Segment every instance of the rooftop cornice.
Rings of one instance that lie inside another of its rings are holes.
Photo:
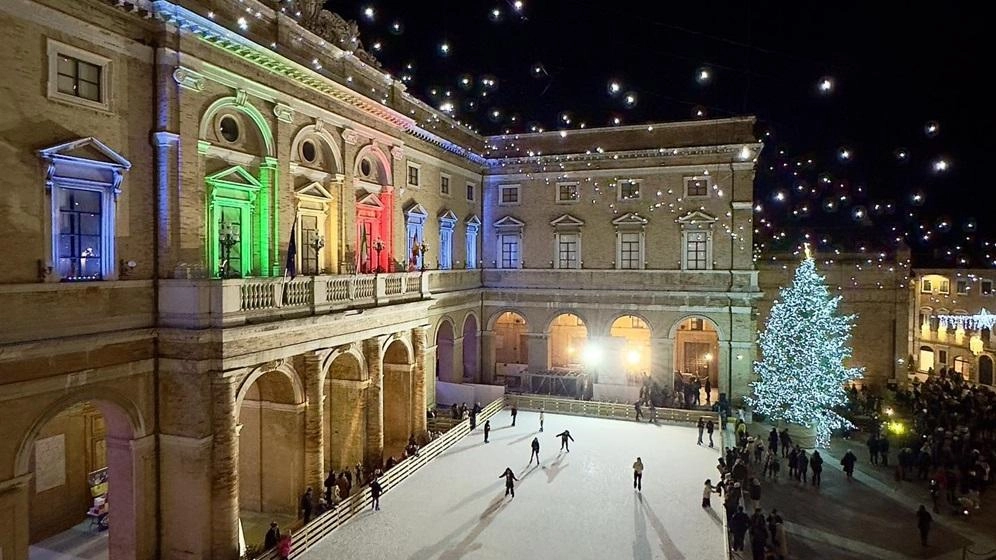
[[[717,156],[736,155],[735,161],[744,162],[754,161],[764,144],[758,143],[746,143],[696,146],[673,148],[661,147],[663,148],[618,151],[588,151],[581,153],[538,155],[503,158],[488,158],[489,166],[504,165],[544,165],[564,163],[578,163],[657,158],[676,158],[700,155],[712,155]],[[744,153],[745,147],[749,153]]]

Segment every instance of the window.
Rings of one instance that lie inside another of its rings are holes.
[[[938,363],[941,364],[946,364],[947,362],[947,351],[945,350],[939,350],[938,353]]]
[[[923,279],[921,283],[921,291],[924,293],[933,293],[932,282],[930,279]]]
[[[440,236],[439,251],[439,268],[443,270],[448,270],[453,268],[452,248],[453,233],[457,218],[453,212],[447,210],[440,214],[439,219]]]
[[[709,189],[711,185],[711,178],[708,176],[698,176],[694,177],[684,177],[684,185],[685,197],[705,197],[709,196]]]
[[[85,138],[44,149],[37,152],[44,161],[47,172],[45,184],[48,188],[51,207],[51,245],[50,262],[53,279],[76,281],[114,279],[116,272],[115,243],[116,202],[124,172],[131,168],[129,162],[96,139]]]
[[[466,197],[468,201],[475,201],[475,185],[471,184],[466,184]]]
[[[324,241],[320,236],[318,216],[310,215],[303,215],[300,222],[301,226],[301,238],[303,246],[301,250],[302,259],[301,274],[306,275],[314,275],[320,273],[319,258],[320,249],[324,246]]]
[[[243,276],[243,248],[244,242],[243,221],[243,209],[238,206],[226,206],[218,207],[218,255],[220,256],[219,273],[222,278],[230,278]]]
[[[519,234],[504,234],[499,236],[500,254],[500,268],[507,269],[521,268],[520,251],[521,238]]]
[[[575,183],[561,183],[557,185],[557,192],[556,203],[570,203],[577,202],[580,198],[579,185]]]
[[[441,175],[440,180],[440,192],[442,195],[449,196],[450,194],[450,177],[445,175]]]
[[[424,224],[428,215],[427,211],[419,204],[413,203],[405,210],[406,222],[406,227],[408,270],[414,270],[425,267],[424,256],[420,250],[421,246],[425,241],[424,232]]]
[[[939,288],[938,292],[941,294],[950,294],[950,284],[949,280],[945,278],[939,281]]]
[[[927,346],[920,346],[919,352],[918,369],[923,372],[932,371],[934,366],[934,353],[931,347]]]
[[[620,264],[619,268],[623,269],[634,270],[642,268],[641,265],[640,253],[642,236],[642,232],[624,232],[620,234]]]
[[[957,279],[956,282],[956,293],[959,295],[966,295],[969,289],[968,280],[962,279]]]
[[[639,182],[632,180],[622,180],[617,182],[617,197],[619,201],[632,200],[640,200],[640,193]]]
[[[557,268],[562,269],[575,269],[580,268],[579,263],[579,248],[580,242],[578,234],[557,234],[558,254]]]
[[[110,109],[108,91],[110,67],[110,60],[92,53],[51,40],[48,41],[48,56],[49,70],[47,91],[49,98],[107,111]]]
[[[698,331],[704,331],[704,320],[701,318],[690,318],[689,321],[689,330]]]
[[[419,174],[420,168],[413,164],[408,164],[408,180],[407,182],[409,186],[416,187],[420,186],[419,178]]]
[[[992,284],[992,280],[982,280],[980,284],[980,293],[985,296],[991,295],[993,291]]]
[[[707,256],[708,232],[689,232],[686,234],[685,255],[685,270],[708,270]]]
[[[503,206],[520,204],[520,185],[504,185],[499,187],[499,205]]]
[[[480,221],[477,217],[472,215],[465,221],[466,229],[465,233],[466,237],[466,269],[474,269],[478,267],[477,244],[477,238],[480,225]]]

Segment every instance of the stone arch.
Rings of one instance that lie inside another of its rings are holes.
[[[320,381],[323,385],[325,381],[332,379],[360,381],[368,377],[367,365],[360,350],[354,344],[347,347],[338,349],[329,353],[322,362]],[[346,377],[331,375],[333,371],[332,367],[337,360],[346,356],[351,357],[358,371],[358,376],[355,380],[351,375]]]
[[[373,143],[371,143],[359,149],[355,157],[353,167],[353,173],[354,177],[362,178],[366,177],[371,178],[376,178],[376,181],[370,181],[382,186],[389,186],[393,184],[393,179],[391,161],[390,157],[380,148]],[[360,166],[365,158],[368,158],[376,164],[375,167],[376,174],[364,174]]]
[[[669,330],[669,339],[673,341],[672,371],[675,375],[675,389],[680,391],[688,405],[710,402],[720,385],[719,372],[723,367],[729,367],[728,363],[720,363],[723,358],[721,343],[728,341],[718,323],[708,315],[691,313],[684,316],[675,321]],[[700,390],[694,390],[697,382],[702,390],[708,382],[711,392],[706,395]]]
[[[993,385],[993,361],[991,357],[987,355],[980,355],[978,362],[978,383],[991,386]]]
[[[693,318],[708,321],[717,334],[720,341],[727,341],[729,340],[717,321],[711,317],[705,314],[690,313],[682,316],[673,323],[668,332],[668,338],[673,339],[678,331],[682,323],[689,319]]]
[[[290,386],[293,393],[293,404],[300,404],[305,402],[305,392],[301,380],[296,371],[290,364],[285,363],[281,363],[276,365],[268,364],[264,364],[256,367],[245,377],[236,393],[236,411],[240,408],[248,392],[256,381],[265,375],[272,372],[279,373],[286,377],[290,383]]]
[[[559,311],[548,321],[544,332],[547,336],[548,363],[554,367],[566,367],[573,368],[579,365],[586,367],[593,367],[602,360],[601,349],[595,345],[590,345],[591,330],[588,323],[583,316],[573,310],[567,311]],[[574,323],[570,325],[570,320],[564,323],[563,318],[575,317]]]
[[[479,382],[481,377],[480,366],[480,338],[479,336],[480,324],[477,317],[474,313],[467,313],[463,321],[461,337],[462,337],[462,370],[464,378],[471,378],[473,382]]]
[[[415,361],[413,360],[414,352],[408,338],[401,336],[388,337],[383,344],[383,360],[385,363],[404,364],[411,365]]]
[[[327,165],[324,170],[334,174],[344,174],[344,169],[342,154],[336,136],[330,131],[323,126],[312,124],[303,127],[299,130],[291,144],[291,160],[307,165],[307,162],[297,156],[300,154],[301,144],[307,139],[312,138],[320,140],[331,157],[334,165],[334,169],[328,169]]]
[[[495,353],[495,373],[502,373],[507,364],[514,364],[513,368],[522,369],[529,361],[529,349],[527,337],[529,330],[529,320],[521,311],[511,308],[503,308],[492,315],[488,322],[488,330],[493,332]]]
[[[447,317],[443,317],[437,324],[434,337],[434,343],[436,347],[436,375],[438,379],[444,382],[460,382],[454,375],[454,352],[456,333],[453,322]]]
[[[414,402],[413,371],[414,367],[411,349],[404,337],[392,337],[387,340],[383,358],[383,437],[385,454],[399,457],[414,429],[414,414],[425,414],[421,407],[415,408]]]
[[[643,375],[650,373],[652,362],[652,342],[654,331],[649,321],[643,315],[636,313],[619,313],[609,322],[608,337],[608,343],[611,347],[609,360],[618,359],[622,369],[626,374],[628,384],[638,384],[643,382]]]
[[[366,397],[366,388],[363,383],[368,377],[367,366],[356,344],[334,351],[323,361],[322,370],[323,404],[323,420],[326,432],[324,457],[326,462],[323,466],[326,472],[332,467],[337,471],[364,462],[366,453],[367,414],[364,404]]]
[[[506,313],[511,313],[521,318],[524,324],[529,325],[529,320],[525,313],[518,309],[510,307],[502,308],[492,314],[487,321],[487,330],[494,330],[497,322]]]
[[[220,112],[227,109],[245,114],[255,125],[265,151],[265,157],[275,157],[274,143],[271,128],[265,116],[245,99],[245,93],[236,96],[226,97],[216,100],[204,111],[199,128],[199,139],[208,139],[215,116]]]
[[[549,334],[556,320],[565,315],[572,315],[577,317],[585,326],[585,328],[590,330],[592,323],[581,313],[573,309],[569,310],[557,309],[545,322],[544,333]]]

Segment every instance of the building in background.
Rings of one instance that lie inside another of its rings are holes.
[[[704,378],[736,400],[746,390],[754,351],[754,305],[761,294],[751,258],[753,163],[760,149],[750,117],[486,138],[414,98],[365,52],[353,26],[315,1],[13,0],[0,3],[4,64],[12,69],[1,87],[5,187],[0,222],[9,242],[1,244],[0,299],[7,315],[0,331],[0,517],[9,521],[0,535],[3,558],[24,559],[30,546],[103,511],[114,512],[108,538],[110,558],[236,558],[248,519],[293,519],[304,487],[320,488],[329,469],[381,464],[412,436],[422,437],[437,394],[490,395],[489,383],[517,372],[585,372],[599,398],[632,400],[646,376],[669,388],[677,375]]]

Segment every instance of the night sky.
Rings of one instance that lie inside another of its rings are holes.
[[[485,134],[613,125],[615,117],[624,125],[712,117],[756,115],[766,147],[759,162],[755,193],[758,210],[755,241],[763,253],[797,248],[808,233],[820,256],[863,249],[871,255],[894,248],[899,237],[913,249],[915,266],[996,267],[996,226],[987,218],[996,196],[986,179],[986,157],[993,153],[985,69],[991,49],[982,34],[986,19],[978,10],[943,4],[916,11],[898,3],[766,2],[600,2],[560,0],[525,0],[519,11],[511,1],[373,0],[369,2],[327,1],[326,7],[360,23],[362,42],[394,75],[405,79],[410,92],[438,108],[450,101],[453,116]],[[828,92],[818,87],[825,77],[832,83]],[[621,87],[614,96],[609,89],[613,80]],[[635,96],[635,107],[625,102],[629,92]],[[705,68],[709,79],[698,80]]]

